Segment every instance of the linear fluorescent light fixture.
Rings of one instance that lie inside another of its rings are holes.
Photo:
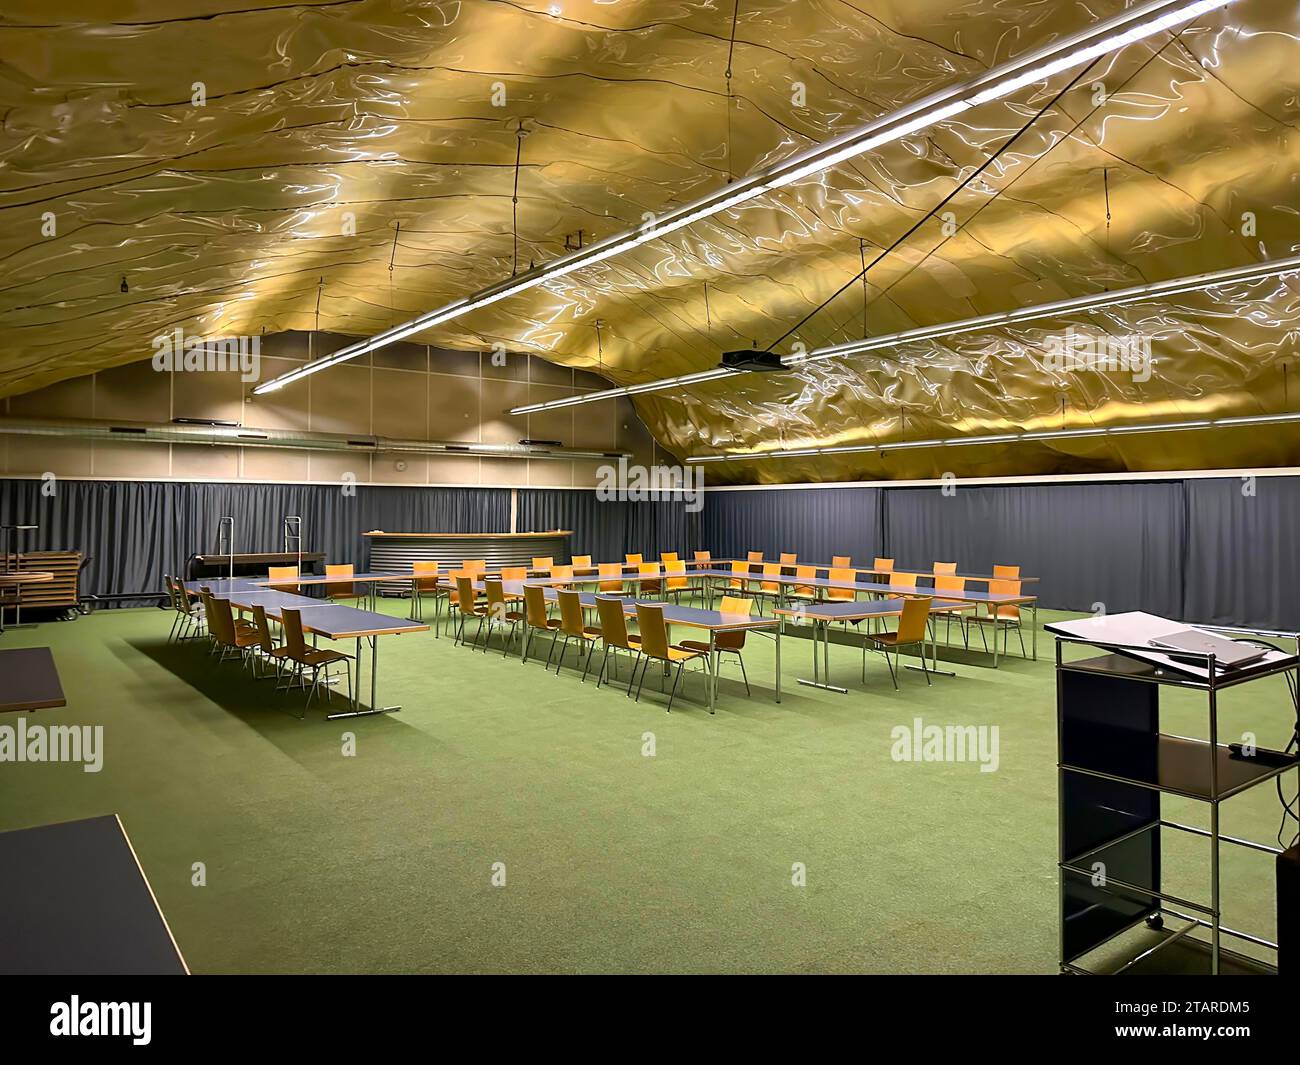
[[[1104,427],[1038,431],[875,444],[792,449],[689,457],[686,461],[692,464],[711,462],[765,460],[769,459],[893,451],[924,448],[969,446],[990,443],[1033,441],[1175,431],[1215,429],[1285,423],[1300,423],[1300,412],[1269,415],[1260,415],[1146,424],[1135,424]]]
[[[969,109],[997,99],[1220,8],[1235,0],[1157,0],[1134,8],[1055,43],[1006,62],[972,80],[932,94],[857,129],[801,152],[778,164],[650,220],[643,226],[599,240],[576,252],[510,278],[260,384],[253,392],[261,395],[325,369],[395,343],[433,327],[570,274],[830,168],[855,157],[949,119]]]
[[[1300,271],[1300,255],[1278,260],[1136,286],[1125,289],[1089,295],[889,334],[817,349],[802,355],[787,355],[782,361],[790,368],[834,358],[846,357],[907,344],[1059,317],[1266,278]],[[509,414],[521,414],[649,392],[678,388],[749,371],[715,368],[697,373],[513,408]]]

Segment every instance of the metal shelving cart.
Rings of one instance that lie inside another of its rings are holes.
[[[1272,780],[1300,764],[1292,737],[1283,750],[1220,743],[1219,694],[1227,689],[1283,674],[1300,724],[1297,684],[1300,667],[1300,634],[1197,625],[1232,639],[1287,645],[1258,663],[1225,670],[1212,655],[1182,656],[1175,663],[1154,661],[1150,644],[1115,643],[1061,633],[1057,626],[1047,627],[1056,633],[1060,912],[1060,968],[1063,973],[1092,974],[1080,960],[1144,921],[1152,929],[1163,930],[1166,916],[1186,923],[1111,971],[1126,971],[1173,943],[1184,941],[1208,951],[1210,973],[1218,975],[1223,960],[1274,973],[1277,967],[1221,946],[1224,935],[1276,952],[1276,942],[1221,924],[1220,845],[1226,844],[1277,856],[1281,848],[1220,833],[1220,805],[1230,798]],[[1165,830],[1205,837],[1210,851],[1210,899],[1185,899],[1163,890],[1161,880],[1161,838]],[[1160,690],[1168,686],[1204,692],[1208,709],[1208,740],[1160,732]],[[1195,800],[1208,805],[1209,829],[1165,819],[1160,812],[1162,794]],[[1073,644],[1103,651],[1102,655],[1068,661],[1062,652]],[[1200,929],[1209,931],[1209,943],[1190,934]]]

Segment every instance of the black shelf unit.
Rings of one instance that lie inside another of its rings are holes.
[[[1300,722],[1296,683],[1300,667],[1300,634],[1214,628],[1235,638],[1287,641],[1285,658],[1225,672],[1207,655],[1199,660],[1208,678],[1191,676],[1124,653],[1150,650],[1149,646],[1105,643],[1058,634],[1056,653],[1057,685],[1060,916],[1060,971],[1089,975],[1081,959],[1141,923],[1162,930],[1166,916],[1181,919],[1184,925],[1118,967],[1120,973],[1180,939],[1206,947],[1210,972],[1217,975],[1224,959],[1244,961],[1266,972],[1277,968],[1223,948],[1223,935],[1276,951],[1276,942],[1221,924],[1220,845],[1227,844],[1276,855],[1280,848],[1220,833],[1220,803],[1300,765],[1300,755],[1260,747],[1250,757],[1219,741],[1219,691],[1269,677],[1289,674],[1290,696]],[[1210,857],[1209,900],[1183,899],[1164,890],[1161,879],[1161,842],[1166,830],[1190,833],[1208,840]],[[1204,692],[1208,714],[1208,740],[1160,732],[1160,691],[1165,686]],[[1209,831],[1162,817],[1161,796],[1167,794],[1208,804]],[[1107,653],[1068,661],[1063,650],[1075,645]],[[1191,935],[1200,929],[1209,932],[1208,944]]]

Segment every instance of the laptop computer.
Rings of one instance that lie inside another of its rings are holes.
[[[1193,628],[1185,628],[1148,641],[1150,646],[1160,648],[1176,656],[1180,650],[1215,655],[1216,666],[1235,668],[1258,660],[1267,653],[1267,649],[1251,644],[1242,643]]]

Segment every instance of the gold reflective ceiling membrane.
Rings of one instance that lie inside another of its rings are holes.
[[[893,1],[741,0],[728,101],[727,58],[733,5],[669,0],[422,3],[368,0],[260,8],[232,0],[139,0],[110,24],[102,4],[16,1],[0,23],[0,262],[0,396],[151,356],[151,338],[174,327],[214,336],[316,328],[344,333],[364,337],[510,275],[516,126],[526,124],[518,208],[521,268],[562,254],[566,234],[603,237],[754,170],[1121,10],[1123,3]],[[867,293],[856,283],[797,332],[808,348],[1297,253],[1300,247],[1295,181],[1300,155],[1300,23],[1293,2],[1241,0],[1179,32],[1140,43],[1099,62],[987,169],[870,272]],[[650,429],[677,456],[1267,413],[1300,407],[1286,370],[1300,316],[1300,283],[1292,277],[808,366],[792,373],[723,380],[635,400]],[[1068,74],[582,272],[429,331],[421,341],[466,350],[500,343],[630,384],[709,368],[727,350],[771,343],[955,190],[1068,82]],[[712,481],[839,480],[1296,464],[1300,433],[1274,429],[1175,434],[708,464]],[[1058,367],[1044,358],[1048,342],[1072,324],[1080,336],[1150,337],[1151,372]]]

